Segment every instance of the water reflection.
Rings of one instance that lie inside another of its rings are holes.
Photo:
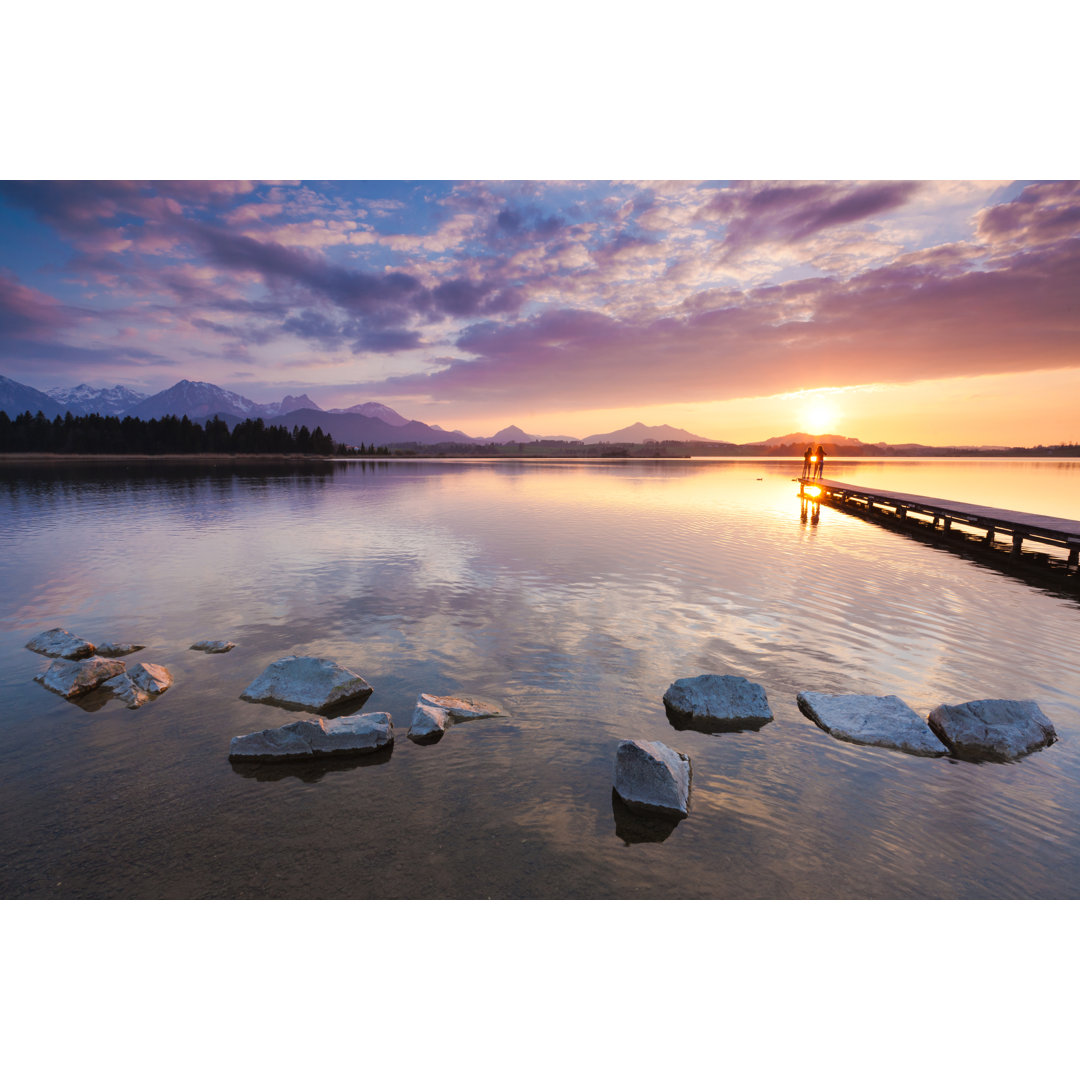
[[[615,834],[627,846],[644,843],[661,843],[668,838],[679,824],[681,819],[668,815],[652,814],[629,807],[613,787],[611,797],[611,802],[615,825]]]
[[[303,759],[278,762],[248,762],[230,761],[232,771],[239,776],[261,782],[276,782],[286,779],[296,779],[306,784],[316,784],[332,773],[342,773],[373,766],[383,765],[389,762],[393,752],[394,742],[384,747],[366,754],[347,757],[319,757],[308,760]]]

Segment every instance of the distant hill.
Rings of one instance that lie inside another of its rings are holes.
[[[122,416],[138,405],[147,395],[118,384],[110,388],[96,388],[84,383],[72,388],[52,388],[47,394],[58,402],[74,415],[89,415],[95,413],[102,416]]]
[[[590,435],[581,441],[588,445],[600,443],[642,443],[653,441],[713,442],[713,440],[693,434],[685,430],[665,425],[649,426],[639,422],[625,428],[605,434]]]
[[[797,432],[786,435],[774,437],[765,440],[742,444],[746,446],[756,446],[773,447],[794,444],[800,444],[804,446],[811,444],[815,445],[822,444],[836,446],[858,446],[875,445],[882,446],[886,444],[865,444],[859,439],[833,434],[820,434],[816,435],[803,432]]]
[[[0,375],[0,411],[5,412],[10,420],[27,411],[36,414],[39,410],[51,419],[57,415],[62,415],[66,410],[62,404],[49,395],[19,382]]]
[[[337,414],[356,414],[372,418],[378,419],[391,426],[402,426],[411,422],[389,407],[377,402],[360,403],[343,409],[332,409],[327,411]]]
[[[335,413],[327,411],[305,409],[292,412],[274,419],[274,423],[289,427],[306,425],[312,432],[317,426],[337,440],[353,447],[361,444],[390,445],[408,443],[430,445],[441,443],[473,443],[469,436],[454,432],[438,431],[419,421],[407,421],[403,424],[391,425],[378,418],[350,412]]]

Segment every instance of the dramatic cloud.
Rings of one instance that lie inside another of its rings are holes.
[[[99,382],[137,364],[148,374],[167,359],[158,390],[180,364],[195,378],[221,380],[241,361],[242,389],[261,399],[293,391],[294,372],[328,370],[366,396],[432,401],[511,418],[522,405],[563,409],[732,398],[831,386],[1080,365],[1080,183],[748,182],[323,184],[123,182],[2,183],[0,213],[5,266],[0,274],[0,367],[14,378]]]

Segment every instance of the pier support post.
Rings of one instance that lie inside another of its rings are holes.
[[[1075,568],[1080,566],[1080,546],[1073,545],[1069,547],[1069,552],[1067,562],[1067,568]]]
[[[951,528],[951,519],[945,516],[942,520],[942,529],[943,533],[948,533]]]
[[[1014,555],[1020,555],[1022,550],[1022,544],[1024,537],[1022,533],[1014,530],[1012,544],[1012,551]]]
[[[986,544],[989,546],[993,544],[995,535],[995,527],[991,525],[987,527],[985,539]]]
[[[907,512],[907,508],[903,506],[898,506],[896,511],[896,515],[898,520],[902,521],[906,520]]]

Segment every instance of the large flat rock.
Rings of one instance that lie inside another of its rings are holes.
[[[292,655],[278,660],[268,666],[240,695],[244,700],[302,708],[323,709],[371,694],[372,688],[360,675],[330,660]]]
[[[414,742],[424,742],[435,741],[453,724],[473,719],[503,716],[507,715],[500,704],[469,697],[443,696],[421,693],[415,707],[407,737]]]
[[[833,695],[808,691],[797,694],[799,709],[820,727],[838,739],[860,744],[889,748],[920,756],[942,756],[947,753],[947,748],[928,726],[926,721],[897,696],[878,696],[858,694]]]
[[[47,688],[69,699],[85,694],[125,671],[125,661],[114,659],[106,659],[94,656],[88,659],[80,660],[55,659],[45,672],[35,677],[35,681],[39,682]]]
[[[972,760],[1009,761],[1049,745],[1057,740],[1056,730],[1035,701],[1028,700],[984,699],[953,705],[940,705],[930,713],[928,721],[931,728],[956,757]]]
[[[746,726],[760,726],[773,718],[765,691],[760,685],[740,676],[705,674],[700,676],[680,679],[670,685],[663,698],[668,715],[676,725],[708,730],[736,729]]]
[[[229,760],[254,762],[295,760],[316,757],[336,757],[373,753],[390,745],[394,738],[390,713],[380,712],[336,718],[308,717],[275,729],[269,729],[233,738],[230,745]]]
[[[48,657],[75,660],[86,658],[94,654],[96,648],[92,643],[58,627],[40,633],[26,643],[26,648]]]
[[[615,760],[613,785],[616,792],[627,806],[636,810],[682,818],[687,817],[691,779],[691,766],[689,756],[676,751],[657,741],[625,740],[619,744]]]

